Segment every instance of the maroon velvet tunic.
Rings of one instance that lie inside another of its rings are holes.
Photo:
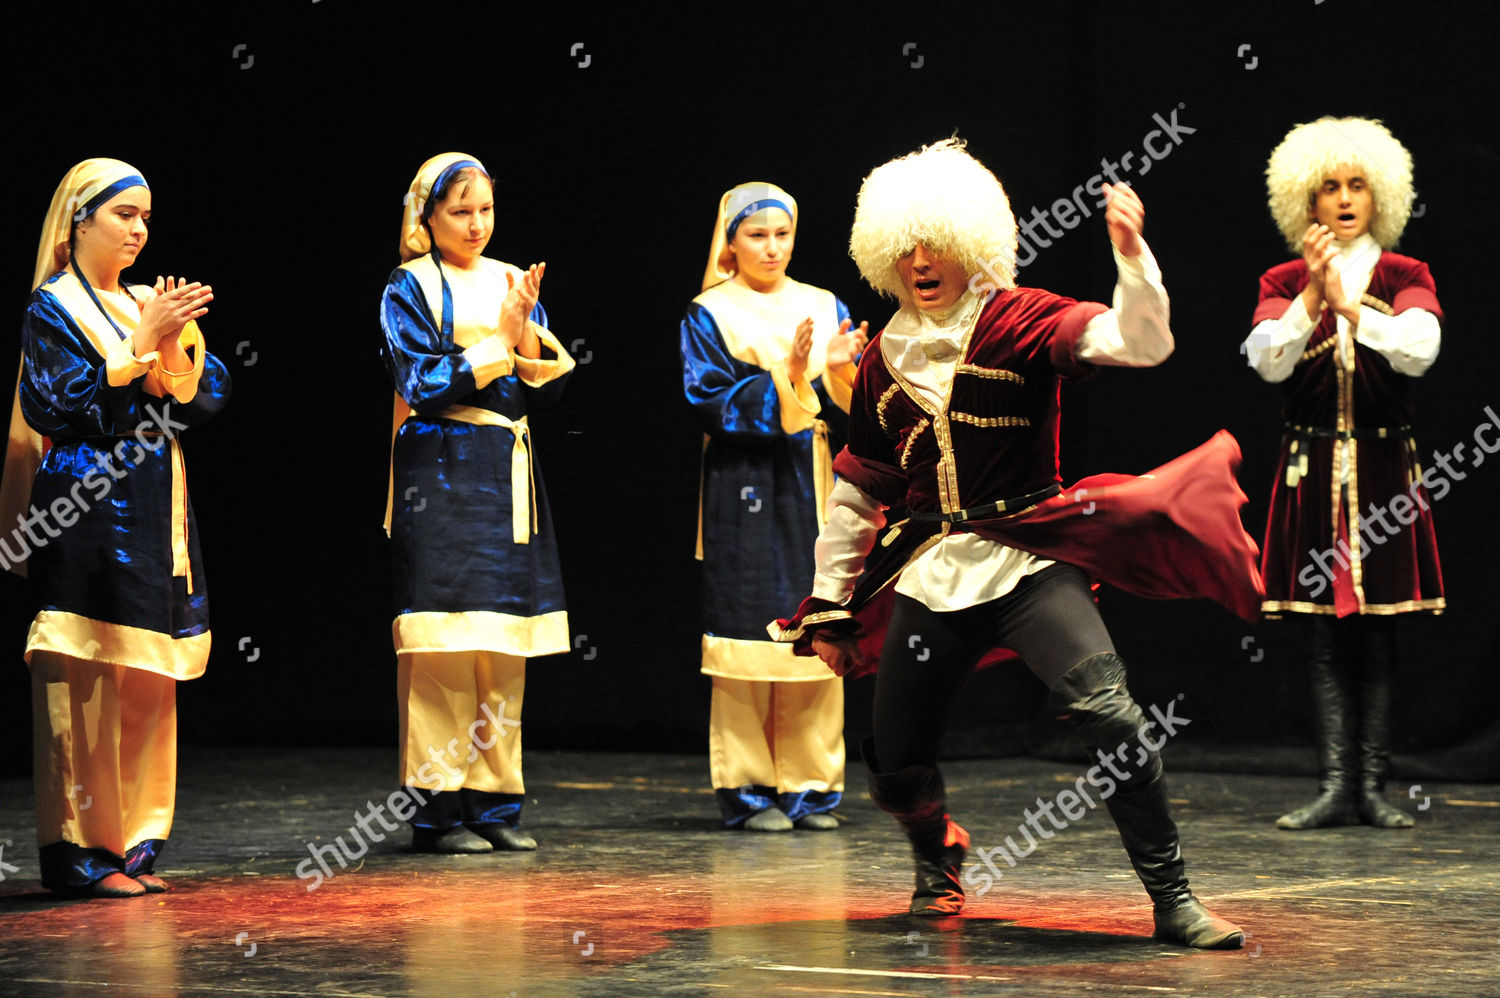
[[[1057,455],[1060,378],[1084,375],[1090,366],[1076,358],[1077,345],[1089,320],[1107,309],[1101,304],[1079,302],[1036,289],[1016,289],[1000,293],[985,307],[963,345],[945,411],[937,414],[884,359],[877,337],[865,351],[856,381],[848,447],[838,473],[887,506],[904,506],[913,511],[953,511],[1035,491],[1060,480]]]
[[[856,381],[848,445],[835,461],[835,472],[883,504],[920,512],[953,512],[1028,494],[1058,482],[1059,382],[1091,369],[1076,353],[1085,325],[1107,307],[1024,288],[1001,292],[985,307],[964,343],[945,407],[932,406],[885,361],[877,335],[865,352]],[[793,619],[777,622],[782,640],[798,639],[799,651],[806,649],[811,629],[859,614],[868,631],[871,621],[861,612],[921,547],[911,542],[944,530],[965,530],[1041,557],[1078,565],[1099,579],[1150,598],[1211,598],[1249,621],[1258,617],[1262,596],[1256,544],[1240,523],[1239,510],[1246,500],[1235,478],[1240,449],[1232,436],[1222,431],[1201,447],[1142,477],[1112,474],[1090,476],[1051,499],[1014,513],[951,525],[905,524],[901,541],[877,548],[868,561],[851,606],[841,608],[809,596]]]
[[[1289,378],[1283,383],[1285,430],[1272,494],[1264,547],[1265,611],[1350,615],[1443,610],[1445,601],[1430,504],[1412,432],[1411,378],[1394,370],[1386,358],[1354,337],[1353,357],[1339,357],[1335,313],[1326,310]],[[1409,257],[1384,252],[1375,265],[1363,303],[1392,316],[1415,306],[1443,318],[1427,265]],[[1307,265],[1300,258],[1273,268],[1260,278],[1260,299],[1253,322],[1280,318],[1308,283]],[[1348,490],[1342,488],[1338,470],[1343,449],[1350,449]]]

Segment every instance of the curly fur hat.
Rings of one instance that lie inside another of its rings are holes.
[[[964,150],[965,142],[954,137],[885,163],[867,175],[860,191],[850,241],[850,253],[865,280],[878,291],[906,303],[907,295],[894,263],[920,243],[933,252],[958,260],[969,274],[978,274],[983,263],[1004,288],[1015,287],[1017,227],[1005,190],[995,175]]]
[[[1325,177],[1340,167],[1362,170],[1372,195],[1374,210],[1369,233],[1384,250],[1395,247],[1409,219],[1414,198],[1412,157],[1408,151],[1379,120],[1329,116],[1294,127],[1271,154],[1266,171],[1269,209],[1293,254],[1301,253],[1302,237],[1309,224],[1309,209],[1315,192]]]

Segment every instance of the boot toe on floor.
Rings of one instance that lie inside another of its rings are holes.
[[[1306,830],[1333,827],[1341,827],[1357,823],[1359,819],[1351,800],[1341,799],[1325,794],[1306,805],[1277,819],[1276,827],[1285,830]]]
[[[962,892],[950,891],[941,895],[914,894],[908,912],[913,915],[927,917],[945,917],[960,914],[966,900]]]
[[[413,833],[412,848],[414,852],[448,854],[465,854],[484,853],[494,851],[491,843],[462,825],[443,830],[423,828],[414,828]]]
[[[933,917],[940,917],[959,914],[965,903],[965,895],[960,877],[968,842],[967,832],[949,819],[950,844],[938,855],[933,856],[914,851],[916,867],[915,889],[909,909],[910,914]]]
[[[832,814],[825,812],[807,814],[794,821],[795,827],[802,830],[824,831],[835,830],[839,827],[839,819]]]
[[[1212,949],[1237,949],[1243,946],[1244,932],[1236,925],[1211,913],[1195,898],[1189,898],[1185,903],[1168,912],[1155,912],[1155,938],[1195,948]]]
[[[528,834],[505,823],[499,823],[491,825],[481,825],[469,826],[470,830],[489,843],[496,851],[533,851],[538,848],[535,839]]]
[[[769,807],[752,815],[742,824],[744,829],[757,832],[781,832],[790,831],[794,826],[790,818],[783,812],[775,807]]]
[[[1365,825],[1381,828],[1411,828],[1416,825],[1412,816],[1387,802],[1383,797],[1369,797],[1361,801],[1359,809],[1359,820]]]

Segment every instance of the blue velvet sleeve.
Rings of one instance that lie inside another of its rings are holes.
[[[105,363],[57,299],[41,289],[33,295],[24,318],[22,340],[24,364],[20,385],[21,406],[26,420],[38,433],[55,438],[112,435],[133,430],[141,421],[138,410],[144,374],[126,386],[113,387],[108,384]]]
[[[744,443],[783,437],[778,394],[770,372],[741,361],[730,355],[711,313],[697,302],[692,302],[681,325],[681,343],[684,366],[684,392],[702,428],[708,435]]]
[[[460,349],[433,323],[432,313],[417,279],[409,271],[399,268],[392,273],[382,299],[381,322],[387,345],[387,361],[397,393],[416,411],[425,415],[437,414],[475,393],[477,388],[472,368]]]
[[[180,403],[172,399],[172,418],[190,426],[196,426],[205,422],[223,409],[231,393],[232,381],[226,366],[220,359],[209,353],[204,356],[203,368],[200,374],[196,393],[189,403]]]
[[[211,355],[206,356],[196,398],[184,405],[169,397],[161,401],[142,390],[145,374],[122,386],[109,386],[105,362],[59,301],[46,290],[34,293],[23,323],[23,371],[20,386],[21,405],[26,420],[37,432],[54,439],[123,435],[143,426],[157,429],[168,418],[173,426],[196,426],[217,412],[228,398],[231,380],[223,364]]]

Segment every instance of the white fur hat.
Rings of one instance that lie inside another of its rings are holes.
[[[865,280],[878,291],[906,302],[906,292],[894,264],[921,243],[930,251],[958,260],[972,276],[984,262],[1001,278],[1004,287],[1015,287],[1017,227],[1006,193],[995,175],[965,151],[963,141],[953,137],[884,164],[867,175],[860,191],[850,242],[850,253]]]
[[[1375,208],[1369,233],[1384,250],[1396,245],[1409,218],[1414,199],[1412,158],[1409,152],[1377,119],[1325,117],[1294,127],[1271,154],[1266,171],[1269,209],[1293,253],[1301,253],[1303,235],[1310,224],[1309,209],[1315,192],[1326,177],[1340,168],[1360,168],[1370,189]]]

